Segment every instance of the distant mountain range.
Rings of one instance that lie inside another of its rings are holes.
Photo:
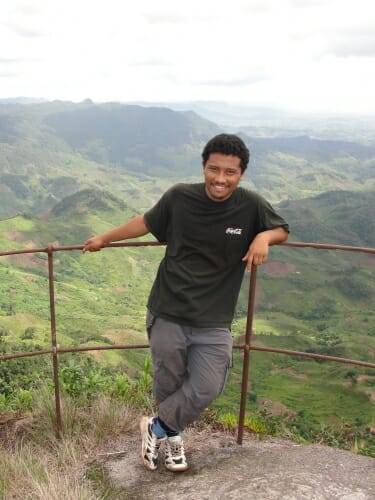
[[[49,102],[47,101],[49,100],[42,98],[24,97],[20,96],[19,97],[5,98],[0,98],[0,105],[3,104],[33,104]]]
[[[178,180],[201,176],[201,150],[207,140],[223,129],[192,111],[175,111],[162,107],[147,107],[115,103],[97,104],[87,100],[78,104],[60,101],[24,104],[0,102],[0,217],[23,211],[46,212],[65,197],[85,188],[103,188],[121,197],[127,192],[142,198],[143,188],[139,186],[139,179],[157,178],[163,186]],[[261,138],[239,133],[251,149],[251,158],[245,184],[261,193],[273,202],[302,199],[333,190],[356,191],[373,190],[375,185],[375,146],[340,140],[322,140],[307,136]]]

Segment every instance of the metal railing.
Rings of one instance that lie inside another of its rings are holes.
[[[12,359],[52,354],[56,420],[56,437],[60,439],[62,432],[62,425],[58,355],[65,353],[116,349],[120,350],[149,348],[149,344],[86,346],[71,348],[59,348],[57,343],[54,283],[54,266],[53,255],[57,252],[83,249],[83,245],[67,246],[55,246],[49,243],[48,247],[16,250],[0,252],[0,257],[19,254],[38,253],[46,253],[48,257],[48,273],[50,308],[51,349],[3,355],[0,356],[0,362]],[[243,438],[250,363],[250,351],[259,351],[298,356],[308,358],[345,363],[375,369],[374,363],[313,353],[266,347],[256,346],[251,343],[255,305],[255,295],[257,276],[257,267],[253,265],[250,274],[250,280],[245,340],[245,344],[234,344],[233,349],[243,350],[243,360],[241,394],[237,438],[238,444],[242,444]],[[310,248],[321,250],[335,250],[366,253],[375,255],[375,249],[371,248],[326,244],[294,242],[288,242],[281,245],[285,247]],[[127,247],[160,246],[165,244],[157,242],[122,242],[108,244],[107,247]]]

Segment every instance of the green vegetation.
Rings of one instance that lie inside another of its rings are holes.
[[[351,254],[273,248],[270,263],[259,269],[257,310],[254,323],[255,345],[313,352],[372,362],[375,343],[374,315],[370,306],[373,294],[372,269],[358,264]],[[372,370],[252,351],[247,419],[253,418],[253,429],[267,428],[267,432],[289,433],[303,440],[323,439],[320,435],[334,435],[333,443],[353,450],[356,442],[357,451],[371,453],[374,420],[373,385],[375,378]],[[57,333],[59,346],[103,345],[147,343],[144,324],[146,298],[159,260],[164,250],[157,248],[106,249],[96,254],[83,255],[76,251],[55,253]],[[5,265],[0,266],[1,279],[0,350],[5,353],[49,347],[48,286],[44,258],[42,254],[32,266],[29,261],[17,260],[16,267],[5,258]],[[139,380],[146,352],[109,350],[95,352],[91,355],[60,355],[60,370],[62,385],[68,396],[75,397],[84,390],[92,398],[108,387],[118,387],[129,400],[131,391],[125,386],[130,380]],[[40,390],[40,381],[51,377],[51,367],[44,357],[3,362],[0,366],[3,397],[1,401],[3,411],[31,407],[35,392]],[[219,417],[229,413],[238,414],[242,363],[240,354],[235,351],[233,368],[224,395],[213,405],[224,428],[231,428],[229,417]],[[236,341],[241,343],[245,327],[248,277],[245,277],[233,330]],[[69,233],[64,218],[50,218],[40,229],[53,241],[57,233]],[[37,232],[40,221],[36,220],[34,224],[24,226]],[[20,217],[12,221],[23,226],[24,220]],[[80,220],[89,227],[88,214]],[[352,280],[355,286],[348,288]]]
[[[201,149],[206,140],[220,131],[218,126],[191,112],[180,113],[164,108],[149,108],[116,104],[97,104],[87,101],[79,104],[55,102],[26,105],[0,105],[0,218],[8,217],[23,212],[44,215],[63,198],[84,189],[104,189],[115,195],[136,210],[143,210],[151,205],[173,181],[200,176],[201,170]],[[329,191],[353,190],[357,192],[374,190],[375,147],[350,142],[352,135],[348,135],[348,141],[320,140],[307,137],[255,138],[244,136],[252,152],[247,182],[272,202],[305,198]]]
[[[106,485],[103,477],[94,472],[94,465],[89,463],[88,457],[94,457],[102,450],[108,448],[110,441],[133,430],[135,422],[139,416],[140,409],[133,405],[125,404],[119,399],[101,393],[98,397],[91,399],[89,405],[82,403],[77,399],[65,395],[62,400],[62,408],[64,427],[64,434],[62,440],[56,440],[54,433],[55,422],[54,417],[54,404],[51,391],[44,389],[35,394],[33,401],[33,412],[15,415],[14,423],[10,417],[4,429],[0,446],[0,498],[42,498],[56,500],[65,497],[75,499],[117,498],[116,491]]]
[[[43,380],[38,390],[22,390],[14,409],[17,413],[7,413],[0,423],[0,428],[2,440],[0,444],[0,497],[5,498],[48,498],[57,500],[63,496],[70,498],[117,498],[118,492],[108,485],[98,455],[116,441],[135,430],[135,423],[140,413],[153,411],[154,403],[151,393],[151,374],[150,357],[146,358],[137,381],[130,380],[126,375],[104,370],[87,355],[80,358],[70,357],[61,371],[63,435],[61,440],[56,439],[54,433],[56,423],[52,387]],[[373,438],[343,421],[339,425],[321,424],[317,429],[311,430],[303,409],[299,412],[297,420],[293,415],[275,414],[270,407],[264,405],[262,409],[253,412],[245,417],[245,432],[257,433],[261,437],[265,434],[277,434],[303,442],[317,441],[344,448],[374,457],[375,444]],[[216,411],[210,408],[194,426],[200,429],[208,425],[210,429],[218,429],[230,432],[236,430],[238,416],[232,411]],[[346,377],[353,381],[354,375],[348,372]]]
[[[45,248],[50,241],[59,246],[82,244],[89,236],[106,230],[150,207],[170,184],[178,180],[200,180],[200,146],[219,128],[194,114],[112,105],[75,104],[54,102],[27,106],[0,106],[0,219],[0,251],[29,248]],[[277,247],[271,250],[269,262],[258,270],[254,345],[304,351],[374,362],[375,344],[375,316],[372,305],[375,293],[374,257],[366,254]],[[298,138],[247,139],[253,152],[250,168],[251,182],[244,181],[275,202],[282,200],[278,209],[291,224],[293,241],[315,241],[375,248],[374,210],[375,206],[374,175],[375,150],[368,145]],[[248,429],[294,436],[302,440],[318,440],[366,454],[374,455],[375,402],[374,370],[253,351],[251,355],[251,370],[246,419]],[[54,253],[57,336],[59,347],[148,343],[143,322],[148,293],[164,249],[128,247],[83,256],[79,251]],[[0,257],[0,354],[50,348],[50,330],[47,255],[42,252]],[[141,404],[142,391],[149,382],[149,365],[144,369],[147,351],[112,350],[60,356],[60,375],[64,399],[82,405],[102,397]],[[0,411],[34,410],[52,372],[50,356],[0,362]],[[224,394],[211,409],[217,422],[226,429],[234,428],[238,411],[242,363],[240,353],[234,352],[234,365]],[[235,341],[243,342],[248,295],[248,279],[245,275],[233,326]]]

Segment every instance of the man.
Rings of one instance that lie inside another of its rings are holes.
[[[288,225],[261,196],[238,186],[249,161],[249,151],[241,138],[230,134],[220,134],[209,141],[202,152],[204,183],[175,185],[166,192],[153,208],[121,226],[86,241],[83,251],[97,251],[110,242],[142,236],[150,232],[160,241],[167,243],[165,255],[161,262],[149,297],[146,324],[149,337],[154,370],[153,391],[158,404],[158,415],[154,417],[142,417],[140,424],[142,439],[142,462],[149,471],[157,469],[160,444],[165,444],[165,467],[174,472],[188,469],[181,433],[186,426],[196,420],[205,408],[222,392],[230,364],[232,348],[231,325],[245,267],[250,271],[252,264],[259,265],[266,261],[270,246],[285,241],[288,235]]]

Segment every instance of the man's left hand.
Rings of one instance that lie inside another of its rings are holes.
[[[250,246],[248,251],[242,259],[242,261],[247,261],[247,270],[251,271],[252,264],[256,265],[260,265],[266,261],[268,256],[269,250],[269,240],[266,234],[260,232],[254,239]]]
[[[256,265],[260,265],[267,261],[269,250],[269,246],[272,245],[281,243],[288,238],[288,232],[282,227],[278,227],[258,233],[252,242],[246,254],[242,259],[242,261],[247,261],[247,270],[250,271],[253,264]]]

